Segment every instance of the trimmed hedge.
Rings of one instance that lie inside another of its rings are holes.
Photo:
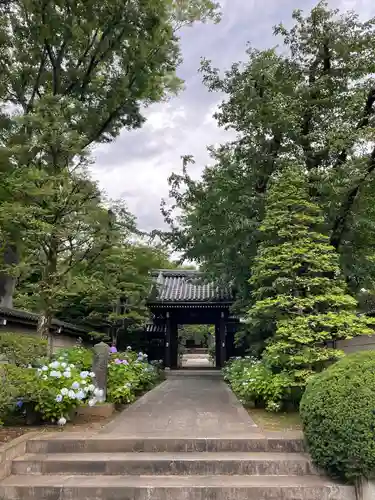
[[[0,332],[0,357],[12,364],[19,366],[35,365],[38,360],[47,356],[48,348],[47,341],[33,335],[13,333],[11,332]]]
[[[330,476],[354,482],[361,476],[370,478],[375,476],[375,351],[366,351],[350,355],[336,363],[320,374],[313,377],[308,385],[300,405],[300,412],[304,428],[305,436],[309,450],[315,464],[326,471]]]

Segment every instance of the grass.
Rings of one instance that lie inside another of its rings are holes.
[[[263,431],[302,431],[302,425],[299,414],[298,412],[279,413],[275,413],[269,412],[263,409],[248,409],[248,413],[253,420],[259,427]]]

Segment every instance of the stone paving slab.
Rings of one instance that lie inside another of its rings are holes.
[[[147,436],[170,437],[175,436],[212,437],[244,435],[252,434],[259,429],[217,372],[206,371],[204,375],[200,372],[195,375],[190,373],[188,377],[179,376],[173,378],[173,374],[164,382],[141,398],[110,423],[102,429],[102,433],[113,433],[124,436]]]

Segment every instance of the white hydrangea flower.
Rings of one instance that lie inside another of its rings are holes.
[[[83,379],[86,379],[88,377],[89,373],[88,371],[83,371],[80,373],[80,377]]]
[[[50,364],[49,366],[54,369],[58,369],[60,367],[60,363],[59,361],[55,361],[51,363]]]
[[[45,364],[42,368],[43,373],[44,372],[48,371],[48,368]]]
[[[102,389],[96,388],[95,387],[94,392],[95,396],[98,398],[102,398],[104,395],[104,391]]]
[[[64,369],[65,368],[67,367],[67,363],[66,362],[62,362],[61,365]]]
[[[95,406],[95,405],[97,401],[95,398],[93,398],[89,400],[88,403],[88,404],[90,407]]]
[[[90,372],[89,375],[92,379],[93,378],[95,377],[95,373],[94,372]]]
[[[65,371],[63,374],[64,377],[66,378],[70,378],[71,376],[71,372],[69,371]]]
[[[77,400],[81,400],[85,398],[86,395],[85,395],[84,391],[81,390],[76,393],[76,398]]]
[[[62,417],[58,420],[57,424],[60,426],[64,426],[65,425],[67,421],[66,418]]]
[[[70,399],[76,399],[76,394],[73,390],[69,390],[68,395]]]
[[[64,396],[68,395],[69,391],[67,388],[62,388],[61,391],[60,391],[63,396]]]
[[[74,382],[72,385],[72,389],[76,390],[80,388],[80,386],[79,382]]]
[[[95,391],[95,386],[92,384],[91,384],[87,386],[87,390],[91,392]]]

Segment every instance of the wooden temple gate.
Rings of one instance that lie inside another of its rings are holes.
[[[152,359],[162,359],[166,368],[178,369],[178,325],[191,324],[215,324],[216,356],[216,367],[221,368],[229,358],[235,355],[234,337],[238,321],[230,317],[230,308],[234,301],[233,292],[230,287],[222,287],[207,279],[204,273],[187,270],[154,270],[152,276],[154,282],[147,305],[151,314],[151,322],[146,325],[145,333],[147,337],[148,349]]]

